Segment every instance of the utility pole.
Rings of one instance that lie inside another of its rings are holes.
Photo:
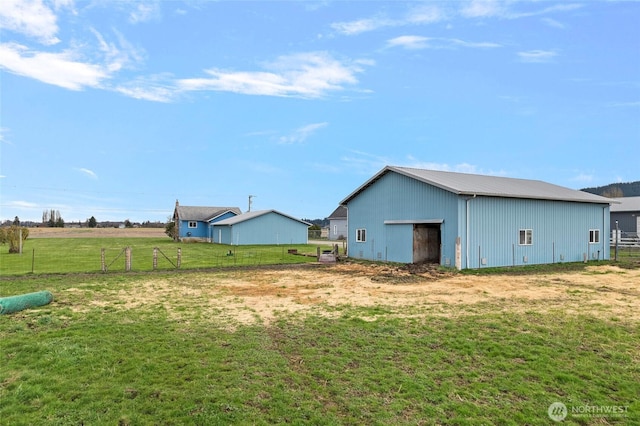
[[[248,198],[248,212],[252,211],[251,210],[252,200],[255,196],[256,195],[249,195]]]

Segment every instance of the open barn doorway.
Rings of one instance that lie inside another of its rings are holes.
[[[439,263],[441,256],[441,224],[414,224],[413,231],[413,263],[419,263],[428,262]]]

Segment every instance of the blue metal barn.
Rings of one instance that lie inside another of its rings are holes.
[[[340,204],[346,206],[348,211],[348,253],[351,258],[408,263],[432,262],[461,269],[516,265],[582,261],[586,259],[609,259],[610,252],[608,235],[610,216],[610,199],[538,181],[387,166],[345,198]]]
[[[233,245],[267,245],[290,244],[308,244],[308,228],[311,224],[274,210],[262,210],[249,212],[220,221],[213,224],[213,237],[212,242]]]

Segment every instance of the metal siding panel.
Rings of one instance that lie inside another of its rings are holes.
[[[455,239],[458,233],[457,195],[396,173],[388,173],[348,202],[349,256],[373,260],[386,259],[390,261],[406,263],[412,263],[413,226],[384,225],[384,220],[411,220],[444,219],[441,227],[442,237],[442,264],[447,257],[453,262],[455,251]],[[356,242],[356,229],[365,228],[367,232],[367,241],[363,243]]]
[[[469,267],[474,268],[482,267],[581,261],[585,253],[590,258],[595,253],[601,259],[609,257],[608,242],[605,232],[608,228],[608,209],[602,205],[570,202],[479,197],[470,201],[470,224]],[[519,229],[532,229],[533,245],[519,245]],[[600,244],[589,244],[589,229],[600,229]],[[486,259],[486,264],[482,264],[482,259]]]
[[[306,244],[308,240],[307,229],[307,225],[298,221],[283,216],[272,212],[233,225],[233,244],[246,245],[298,244]]]

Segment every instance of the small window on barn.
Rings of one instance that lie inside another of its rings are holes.
[[[333,234],[336,235],[337,235],[337,225],[334,225],[333,230]]]
[[[356,229],[356,242],[366,242],[366,229]]]
[[[589,231],[589,243],[593,243],[593,244],[601,242],[600,241],[600,230],[598,229],[592,229],[590,230]]]
[[[188,228],[197,228],[197,222],[195,221],[189,221],[188,226]]]
[[[532,230],[530,229],[523,229],[519,230],[519,245],[532,245]]]

